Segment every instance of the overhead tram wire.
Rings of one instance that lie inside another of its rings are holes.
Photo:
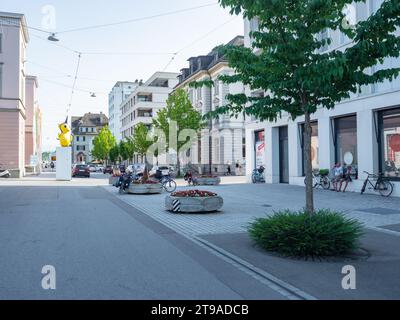
[[[154,15],[136,18],[105,24],[94,25],[85,27],[74,28],[74,29],[63,30],[59,32],[46,30],[40,28],[34,27],[24,24],[23,27],[50,35],[54,35],[74,32],[106,27],[119,25],[148,20],[154,19],[160,17],[173,15],[207,7],[214,6],[218,5],[217,1],[212,3],[201,5],[187,8],[168,12],[158,14]],[[6,27],[11,27],[20,28],[20,25],[15,25],[7,24]]]
[[[78,60],[76,69],[73,83],[71,93],[70,100],[66,110],[67,115],[67,117],[71,108],[76,84],[79,70],[81,59],[82,54],[80,52],[78,55]]]
[[[207,37],[211,34],[217,31],[223,27],[236,19],[238,17],[235,17],[231,19],[216,27],[200,37],[195,40],[187,45],[178,50],[177,52],[173,53],[171,58],[166,65],[162,70],[164,73],[166,70],[172,63],[179,54],[183,51],[192,46],[196,44]]]
[[[183,9],[162,13],[158,14],[144,17],[137,18],[121,21],[112,23],[102,24],[83,27],[56,32],[55,34],[71,33],[72,32],[83,31],[92,29],[101,28],[119,25],[148,20],[160,17],[162,17],[186,12],[207,7],[219,5],[215,2],[207,4]]]

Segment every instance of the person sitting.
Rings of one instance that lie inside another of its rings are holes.
[[[338,185],[343,177],[343,168],[341,164],[342,163],[337,163],[332,170],[333,170],[333,180],[332,178],[333,187],[332,191],[334,191],[339,192]]]
[[[193,175],[191,171],[190,170],[186,172],[184,176],[184,180],[187,181],[190,186],[193,182]]]
[[[341,180],[340,181],[339,192],[341,192],[342,187],[343,183],[345,183],[344,190],[343,188],[343,193],[345,193],[348,186],[349,182],[352,182],[351,171],[352,173],[352,168],[351,166],[347,166],[349,167],[345,168],[343,176]]]

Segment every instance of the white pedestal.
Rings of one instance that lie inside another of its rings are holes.
[[[56,151],[56,180],[65,181],[71,181],[72,179],[71,175],[72,167],[72,151],[71,147],[67,147],[63,148],[62,147],[58,147]]]

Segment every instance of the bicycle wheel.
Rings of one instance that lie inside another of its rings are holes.
[[[171,193],[175,191],[177,187],[177,185],[175,181],[173,180],[168,180],[163,183],[163,188],[169,193]]]
[[[377,188],[382,197],[388,197],[392,194],[393,190],[393,185],[391,182],[387,181],[381,181],[377,184]]]
[[[330,182],[328,178],[327,177],[323,177],[321,180],[321,185],[324,190],[329,190],[330,188]]]
[[[319,185],[318,184],[314,179],[313,177],[312,184],[313,188],[315,188]],[[307,186],[307,178],[305,178],[304,181],[304,185]]]
[[[252,182],[254,185],[257,181],[256,176],[253,172],[252,177]]]

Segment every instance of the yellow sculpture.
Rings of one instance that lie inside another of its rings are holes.
[[[60,129],[61,133],[58,134],[58,139],[60,142],[61,147],[68,147],[70,146],[72,141],[72,137],[71,130],[68,124],[68,116],[66,120],[64,123],[58,125],[59,129]]]

